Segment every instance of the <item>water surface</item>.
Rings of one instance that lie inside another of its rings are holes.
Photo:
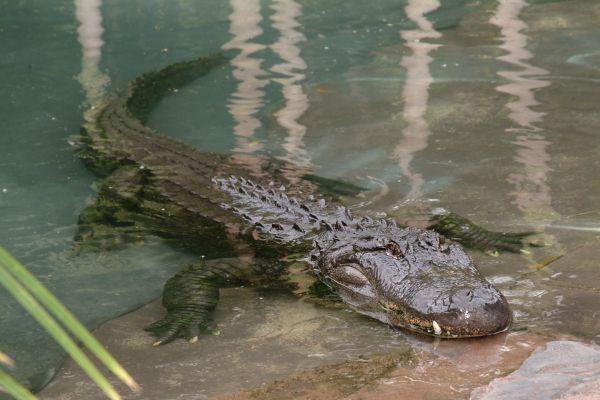
[[[165,280],[193,258],[156,240],[101,254],[74,254],[72,244],[78,213],[93,201],[97,180],[77,159],[67,140],[78,131],[88,109],[110,89],[119,88],[136,75],[178,61],[222,50],[238,51],[228,68],[184,88],[162,102],[151,117],[148,125],[202,149],[233,154],[252,169],[255,156],[266,155],[295,162],[299,168],[288,173],[300,175],[309,170],[320,176],[347,181],[369,189],[361,198],[347,200],[348,204],[378,213],[403,214],[410,204],[429,203],[445,206],[493,230],[543,228],[550,246],[528,256],[504,254],[496,258],[473,252],[484,274],[506,294],[514,309],[516,327],[571,334],[582,340],[600,341],[600,327],[596,313],[600,293],[597,244],[600,231],[599,136],[600,64],[600,5],[590,0],[554,1],[449,1],[427,0],[384,1],[232,0],[226,2],[77,0],[4,2],[0,19],[0,87],[5,98],[0,104],[3,123],[0,138],[0,242],[34,272],[91,328],[157,297]],[[36,388],[48,381],[62,356],[54,344],[5,293],[0,293],[0,348],[17,360],[17,375]],[[391,331],[380,337],[383,347],[405,340],[405,333]],[[357,318],[350,329],[364,330],[373,322]],[[337,360],[338,354],[323,357],[322,362]],[[270,299],[285,308],[286,300]],[[226,376],[227,371],[216,371],[215,377]],[[361,339],[352,343],[359,350]]]

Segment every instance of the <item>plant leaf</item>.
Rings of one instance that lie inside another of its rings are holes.
[[[14,366],[14,361],[9,356],[4,353],[0,351],[0,364],[2,364],[6,366],[6,367],[13,368]]]
[[[4,249],[0,245],[0,263],[5,264],[10,272],[43,304],[54,314],[56,318],[60,321],[113,373],[130,388],[136,392],[140,390],[139,386],[126,370],[120,365],[61,302],[47,289],[22,265]]]
[[[73,359],[86,373],[104,392],[111,400],[120,400],[121,398],[109,382],[75,343],[68,334],[36,300],[6,269],[0,258],[0,282],[27,311],[65,350]]]
[[[4,371],[0,370],[0,388],[16,399],[19,400],[36,400],[37,398],[29,392],[26,388],[21,385],[13,378]]]

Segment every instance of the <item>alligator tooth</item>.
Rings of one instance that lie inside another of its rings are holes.
[[[442,331],[439,325],[436,321],[433,321],[432,324],[434,331],[435,335],[441,335],[442,333]]]

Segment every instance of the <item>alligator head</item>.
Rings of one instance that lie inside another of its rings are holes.
[[[443,237],[433,231],[414,228],[401,229],[392,221],[375,221],[367,217],[355,218],[347,208],[326,206],[325,200],[302,202],[295,198],[288,198],[283,189],[266,188],[242,178],[215,178],[216,187],[232,197],[234,207],[224,204],[266,236],[286,243],[310,239],[316,244],[309,260],[316,274],[358,312],[371,316],[393,326],[407,329],[425,334],[451,338],[482,336],[498,333],[507,329],[511,321],[511,314],[505,297],[483,277],[460,245],[444,241]]]
[[[355,310],[394,326],[428,335],[450,338],[460,338],[490,335],[506,330],[511,323],[511,313],[505,297],[483,277],[460,245],[446,242],[443,237],[434,232],[414,228],[400,229],[396,227],[386,226],[378,229],[348,229],[343,232],[331,232],[316,241],[317,249],[311,254],[318,275]]]

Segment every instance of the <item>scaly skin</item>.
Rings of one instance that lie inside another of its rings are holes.
[[[147,115],[164,95],[225,64],[228,59],[218,55],[169,66],[161,71],[146,74],[134,80],[125,91],[111,95],[99,109],[96,119],[84,127],[81,156],[90,168],[106,178],[95,204],[81,214],[78,241],[82,246],[91,239],[114,246],[117,237],[137,240],[147,232],[169,239],[172,243],[207,256],[180,272],[166,283],[163,295],[167,316],[146,328],[158,338],[156,344],[166,343],[178,337],[196,340],[198,331],[204,329],[218,300],[219,288],[247,284],[282,287],[293,287],[287,269],[291,255],[304,255],[308,273],[313,274],[353,309],[396,327],[442,337],[466,337],[490,335],[507,329],[512,318],[503,294],[484,279],[460,245],[446,240],[435,231],[399,227],[392,221],[353,217],[347,209],[336,204],[335,196],[327,194],[317,185],[324,180],[315,178],[290,181],[280,171],[294,167],[267,158],[259,159],[261,174],[252,174],[229,156],[199,151],[177,140],[162,135],[143,125]],[[480,248],[518,250],[521,246],[522,235],[507,235],[488,232],[453,214],[440,213],[432,219],[432,226],[452,238]]]

